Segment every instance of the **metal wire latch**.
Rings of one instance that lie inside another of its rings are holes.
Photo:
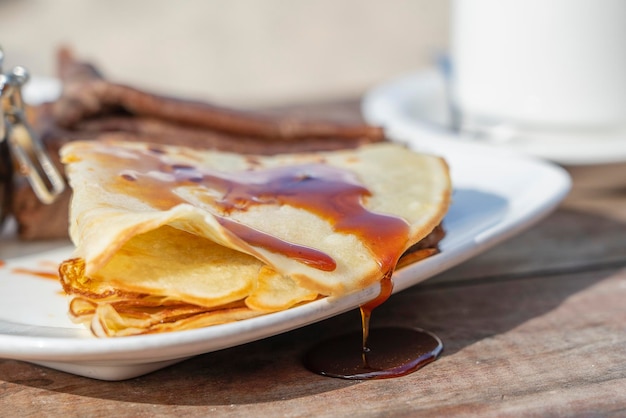
[[[16,66],[9,73],[4,73],[2,67],[4,55],[0,48],[0,142],[7,141],[11,155],[15,161],[17,172],[27,178],[35,194],[42,202],[47,204],[52,203],[65,187],[64,179],[50,159],[39,137],[30,126],[25,116],[25,106],[22,95],[22,87],[29,81],[29,75],[26,69],[20,66]]]

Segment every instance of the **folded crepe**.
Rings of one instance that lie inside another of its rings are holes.
[[[426,237],[440,225],[450,202],[451,186],[446,162],[439,157],[417,153],[399,144],[380,143],[349,150],[265,156],[194,150],[182,147],[110,141],[71,142],[60,151],[73,192],[70,214],[70,235],[76,246],[75,255],[60,265],[61,282],[70,299],[69,312],[74,319],[85,322],[97,336],[118,336],[188,329],[244,319],[282,310],[326,296],[339,296],[368,287],[392,272],[403,254]]]

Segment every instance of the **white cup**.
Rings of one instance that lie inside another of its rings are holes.
[[[451,99],[463,122],[471,121],[473,125],[503,123],[531,129],[564,130],[623,129],[626,125],[626,0],[455,0],[452,6]]]

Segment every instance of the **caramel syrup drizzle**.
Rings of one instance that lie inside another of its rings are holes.
[[[58,280],[59,276],[57,272],[51,271],[47,271],[33,270],[25,268],[18,268],[16,267],[11,270],[12,273],[17,274],[21,274],[33,276],[47,279]]]
[[[168,162],[165,154],[157,148],[148,150],[132,149],[121,149],[119,153],[94,151],[101,165],[119,169],[119,175],[106,186],[131,196],[140,199],[156,209],[167,210],[177,205],[188,202],[176,192],[176,188],[189,187],[199,190],[194,196],[199,196],[224,227],[249,244],[289,256],[325,271],[333,271],[335,266],[331,258],[318,250],[286,242],[263,232],[245,226],[230,218],[229,214],[247,210],[254,205],[287,205],[309,211],[328,221],[336,231],[355,235],[360,238],[376,257],[384,275],[393,269],[406,244],[409,226],[403,219],[393,216],[371,212],[362,204],[371,194],[351,172],[322,162],[283,167],[259,169],[253,167],[247,171],[226,172],[206,169],[187,164]]]
[[[362,350],[361,355],[364,368],[370,369],[368,358],[368,354],[370,350],[368,346],[368,342],[369,336],[371,315],[374,309],[379,306],[389,298],[393,291],[393,281],[392,279],[393,269],[390,269],[384,276],[381,281],[381,290],[377,297],[370,301],[360,306],[362,334]]]

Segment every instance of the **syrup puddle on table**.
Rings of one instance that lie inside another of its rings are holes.
[[[362,380],[391,378],[403,376],[414,372],[437,358],[443,350],[442,341],[435,335],[427,331],[416,328],[387,327],[371,329],[367,345],[363,350],[361,332],[346,334],[323,341],[310,349],[305,356],[304,364],[307,369],[321,375],[352,380]]]
[[[370,319],[373,310],[389,298],[394,287],[390,271],[381,282],[381,291],[378,297],[360,307],[362,322],[361,332],[355,332],[342,335],[323,341],[312,347],[304,356],[304,366],[311,371],[324,376],[354,380],[381,379],[399,377],[412,373],[438,358],[443,350],[443,343],[436,335],[419,328],[388,327],[370,329]]]

